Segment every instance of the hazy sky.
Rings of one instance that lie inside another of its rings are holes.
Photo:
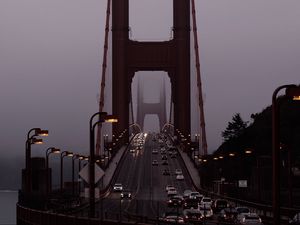
[[[2,156],[10,154],[24,155],[25,136],[28,130],[33,127],[49,128],[50,134],[43,147],[34,147],[32,155],[44,154],[44,149],[52,145],[58,147],[84,153],[88,153],[88,119],[98,109],[97,100],[101,70],[105,18],[106,0],[0,0],[0,99],[1,109],[0,124],[1,128],[0,145]],[[203,89],[209,150],[215,150],[221,142],[221,132],[235,113],[239,111],[245,120],[250,120],[251,113],[259,112],[271,103],[272,92],[279,85],[289,83],[299,83],[300,60],[300,0],[196,0]],[[172,23],[171,0],[130,0],[132,38],[144,40],[169,39]]]

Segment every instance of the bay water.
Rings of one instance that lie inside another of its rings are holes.
[[[18,193],[17,191],[5,190],[0,190],[0,225],[15,225],[16,223],[16,205],[18,198]]]

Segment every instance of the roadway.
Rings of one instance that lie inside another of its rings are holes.
[[[114,183],[122,183],[124,190],[129,190],[132,194],[132,198],[121,200],[120,193],[111,191],[107,193],[102,203],[100,202],[96,205],[100,216],[102,206],[104,210],[104,217],[117,219],[121,211],[123,213],[122,218],[138,215],[141,216],[155,219],[162,216],[166,212],[170,212],[178,209],[166,207],[168,198],[165,188],[168,185],[172,185],[177,188],[178,194],[183,194],[184,190],[188,189],[193,190],[193,186],[187,171],[178,156],[172,159],[166,150],[168,165],[162,165],[161,145],[165,145],[165,143],[159,143],[155,137],[156,141],[154,141],[154,136],[150,134],[145,139],[143,147],[139,150],[132,152],[128,151],[131,149],[135,149],[135,146],[130,146],[120,166],[121,166]],[[184,176],[184,180],[176,180],[175,169],[181,169]],[[165,169],[170,170],[170,175],[162,175]],[[152,165],[153,160],[158,160],[158,165]],[[156,155],[151,152],[155,149],[159,150]]]

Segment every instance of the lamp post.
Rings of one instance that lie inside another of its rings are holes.
[[[282,85],[275,89],[272,96],[272,165],[273,163],[272,172],[272,177],[273,191],[272,195],[273,203],[272,201],[273,217],[273,225],[280,225],[280,177],[279,179],[280,173],[279,169],[280,161],[280,150],[279,127],[279,108],[277,100],[277,94],[285,88],[286,92],[285,96],[294,100],[300,100],[300,87],[293,84],[289,85]]]
[[[80,157],[83,158],[83,157],[78,154],[74,154],[72,157],[72,194],[74,197],[75,191],[75,175],[74,173],[75,167],[74,163],[75,159],[79,159],[79,163],[80,161]]]
[[[53,153],[53,154],[57,154],[60,153],[60,149],[52,147],[50,147],[46,149],[46,163],[47,179],[47,186],[46,191],[47,189],[47,196],[49,192],[51,192],[52,187],[51,186],[50,181],[49,183],[50,179],[49,174],[48,168],[49,170],[49,155]]]
[[[62,193],[63,189],[63,159],[65,156],[72,157],[73,155],[73,153],[69,151],[63,151],[62,153],[61,151],[60,160],[60,190]]]
[[[44,140],[35,138],[35,137],[40,136],[48,136],[48,130],[43,130],[39,128],[33,128],[28,131],[27,136],[25,147],[25,170],[27,174],[25,181],[26,182],[25,186],[26,192],[30,193],[31,191],[31,145],[34,144],[43,144],[43,141]],[[34,134],[30,134],[33,132],[34,132]]]
[[[81,162],[82,160],[87,161],[88,161],[88,157],[84,156],[80,156],[79,158],[78,165],[79,171],[81,171]],[[79,181],[78,187],[79,196],[80,198],[81,186],[81,181],[80,183]],[[78,179],[80,181],[79,178],[80,180],[80,176],[78,174]]]
[[[104,122],[109,122],[113,123],[118,121],[117,118],[116,118],[111,115],[107,115],[107,112],[97,112],[91,116],[89,123],[90,152],[89,171],[89,196],[90,212],[89,210],[90,217],[95,217],[95,153],[94,149],[95,145],[95,136],[95,127],[100,124]],[[93,124],[93,119],[97,116],[99,116],[99,120],[94,123]]]

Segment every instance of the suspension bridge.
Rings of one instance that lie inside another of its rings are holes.
[[[261,219],[266,224],[272,223],[276,206],[272,206],[260,200],[251,201],[245,197],[248,186],[247,180],[242,178],[238,181],[240,186],[236,188],[221,176],[208,185],[206,178],[217,171],[221,175],[222,169],[215,159],[208,159],[203,98],[201,76],[195,0],[173,0],[173,23],[171,39],[161,41],[138,41],[130,39],[129,12],[129,0],[107,0],[105,35],[103,47],[102,69],[100,87],[99,112],[92,116],[90,122],[90,154],[85,156],[70,152],[62,152],[58,149],[49,149],[46,155],[46,161],[42,158],[32,158],[30,154],[30,146],[38,141],[38,136],[42,136],[41,129],[37,128],[29,130],[26,145],[26,167],[22,172],[22,186],[17,207],[17,221],[19,225],[47,224],[51,225],[74,224],[182,224],[241,224],[246,220],[256,220],[257,224],[262,224]],[[171,83],[171,93],[167,99],[165,82],[159,83],[159,103],[145,103],[142,82],[138,82],[137,95],[133,93],[132,82],[137,73],[142,73],[148,71],[160,71],[166,73]],[[61,160],[60,189],[52,188],[52,173],[47,158],[53,153],[60,153]],[[159,133],[148,133],[143,131],[145,116],[153,113],[159,117]],[[72,182],[64,181],[63,161],[72,156]],[[286,223],[286,218],[298,210],[294,207],[286,207],[280,218]],[[215,160],[213,168],[202,167],[207,160]],[[110,135],[103,124],[114,121]],[[239,195],[232,197],[227,197],[230,190],[238,191]],[[191,106],[191,96],[197,95],[196,106]],[[239,208],[249,210],[245,215],[239,212]],[[195,138],[191,131],[192,125],[197,132]],[[104,111],[111,111],[113,116],[108,116]],[[192,109],[197,119],[191,117]],[[77,159],[79,164],[77,169],[74,163]],[[136,97],[136,108],[132,101]],[[112,94],[107,93],[108,88],[112,90]],[[190,90],[196,90],[195,94]],[[112,108],[108,108],[111,102]]]

